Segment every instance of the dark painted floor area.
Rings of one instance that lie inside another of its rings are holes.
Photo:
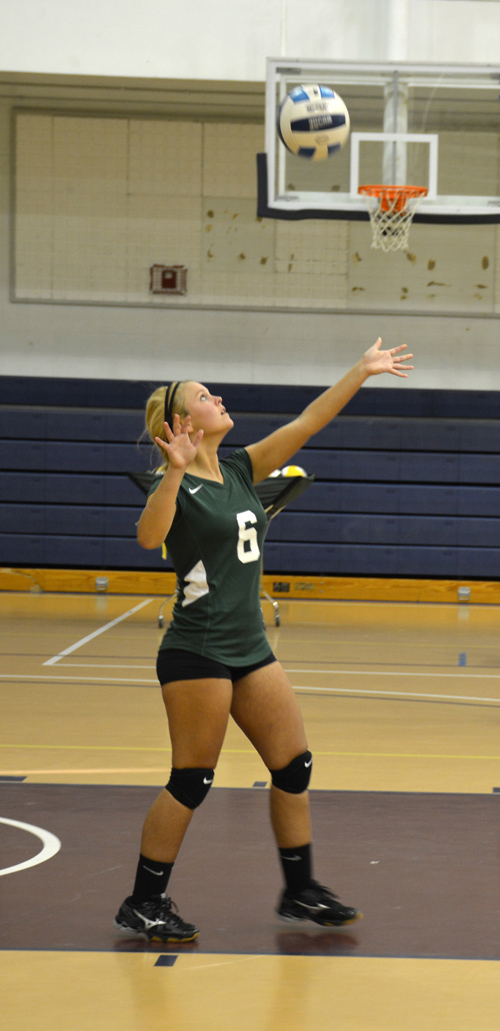
[[[282,924],[273,912],[281,887],[280,870],[267,815],[267,791],[214,788],[195,816],[168,887],[184,918],[201,926],[200,939],[181,950],[208,953],[293,954],[500,959],[500,925],[499,870],[500,845],[499,796],[311,791],[315,847],[315,876],[336,891],[344,902],[362,909],[365,919],[340,931],[322,929],[312,924]],[[111,921],[123,898],[131,891],[143,818],[158,788],[22,784],[0,784],[0,816],[47,829],[61,839],[62,849],[53,859],[29,869],[0,877],[1,910],[0,949],[118,950],[167,952],[180,950],[117,936]],[[33,835],[0,823],[1,868],[20,863],[39,852],[41,844]]]

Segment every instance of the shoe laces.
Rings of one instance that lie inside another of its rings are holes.
[[[170,897],[166,895],[162,895],[160,898],[160,909],[162,913],[166,913],[176,915],[179,913],[178,908],[174,901]]]
[[[143,902],[142,906],[146,911],[150,911],[152,915],[158,917],[171,914],[173,910],[178,911],[176,906],[172,899],[167,896],[161,895],[151,897]]]
[[[180,926],[184,926],[184,922],[180,916],[178,907],[174,901],[168,896],[162,896],[161,901],[160,912],[162,916],[169,917],[174,924]]]

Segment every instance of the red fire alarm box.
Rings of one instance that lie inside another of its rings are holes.
[[[187,290],[187,267],[182,265],[167,266],[158,264],[155,264],[150,267],[150,292],[154,294],[186,294]]]

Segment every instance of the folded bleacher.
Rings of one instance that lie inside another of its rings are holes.
[[[500,575],[500,424],[497,392],[413,390],[405,385],[396,388],[364,387],[337,418],[292,459],[317,478],[309,490],[272,521],[265,546],[265,572],[283,574],[497,579]],[[162,570],[169,568],[158,551],[143,551],[135,541],[135,527],[144,498],[127,474],[152,468],[153,448],[141,438],[145,400],[158,383],[0,376],[0,566]],[[299,412],[322,388],[228,384],[217,387],[236,422],[221,454],[261,438]]]

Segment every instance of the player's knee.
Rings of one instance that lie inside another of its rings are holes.
[[[204,800],[209,791],[214,778],[214,770],[206,768],[186,768],[180,769],[172,768],[170,779],[166,786],[166,790],[179,802],[188,808],[193,810],[199,806]]]
[[[279,770],[270,770],[273,785],[283,791],[294,794],[298,794],[307,790],[309,784],[312,768],[312,755],[310,751],[306,751],[292,760],[287,766]]]

